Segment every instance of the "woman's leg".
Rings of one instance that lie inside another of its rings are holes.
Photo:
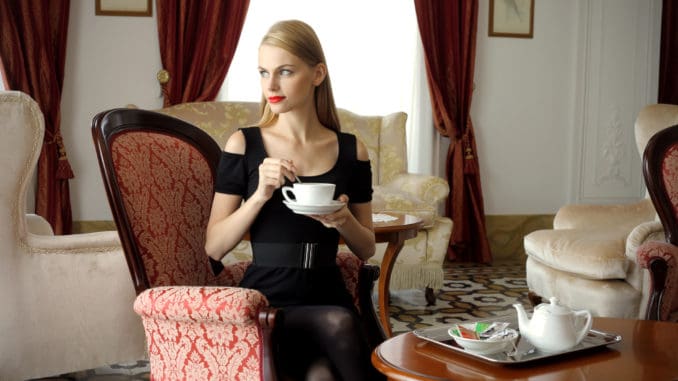
[[[280,329],[285,342],[280,344],[283,356],[289,358],[290,352],[295,346],[300,352],[316,357],[306,364],[309,369],[312,364],[317,364],[318,359],[324,357],[328,360],[332,370],[339,380],[354,381],[382,379],[371,365],[369,347],[356,313],[346,308],[338,306],[296,306],[284,308],[282,325],[276,324],[276,330]]]

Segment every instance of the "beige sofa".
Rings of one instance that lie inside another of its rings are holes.
[[[634,203],[609,205],[590,205],[584,204],[566,205],[559,209],[554,219],[553,228],[536,231],[524,236],[524,247],[528,256],[526,264],[526,280],[530,291],[544,298],[557,297],[563,305],[577,309],[588,309],[594,316],[641,319],[645,318],[650,286],[648,272],[639,266],[637,260],[637,248],[648,241],[664,241],[664,233],[651,200],[647,197]],[[635,135],[638,152],[642,156],[647,142],[655,133],[678,122],[678,105],[654,104],[645,107],[640,111],[635,123]]]
[[[25,94],[15,91],[0,92],[0,162],[3,168],[0,180],[0,289],[0,380],[21,380],[48,376],[145,358],[144,332],[140,319],[132,310],[135,294],[117,231],[55,236],[49,224],[40,216],[25,213],[28,190],[42,146],[44,131],[44,119],[37,103]]]
[[[407,241],[397,261],[392,274],[390,286],[392,290],[420,288],[441,289],[443,280],[443,264],[449,239],[452,231],[452,220],[438,215],[439,205],[450,191],[446,181],[438,177],[407,173],[407,155],[405,133],[406,114],[401,112],[383,116],[362,116],[340,109],[339,116],[343,131],[353,133],[367,146],[372,164],[374,193],[373,198],[373,212],[404,212],[421,217],[424,221],[424,229],[419,232],[416,238]],[[237,128],[256,125],[260,115],[259,102],[197,102],[176,105],[159,111],[196,125],[207,132],[223,147],[228,138]],[[243,242],[227,256],[228,260],[250,259],[249,243]],[[379,244],[377,253],[369,263],[380,264],[386,244]]]

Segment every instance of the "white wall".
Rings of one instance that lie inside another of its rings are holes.
[[[91,122],[96,113],[109,109],[134,104],[142,108],[154,109],[163,106],[156,74],[161,68],[155,17],[142,17],[95,16],[94,1],[84,1],[72,1],[69,25],[64,85],[62,97],[62,132],[69,159],[75,175],[70,183],[73,220],[112,220],[93,145],[91,131]]]
[[[487,214],[514,214],[551,213],[567,201],[567,178],[570,162],[568,156],[571,149],[570,132],[574,124],[574,104],[576,73],[577,1],[540,1],[535,4],[533,39],[488,37],[488,1],[480,1],[475,74],[476,88],[473,100],[472,113],[478,146],[482,184],[484,189],[485,209]]]
[[[536,0],[534,39],[494,38],[487,37],[488,0],[480,0],[475,91],[472,112],[476,133],[487,214],[516,214],[553,213],[564,203],[580,200],[573,186],[582,177],[578,167],[587,163],[578,156],[581,152],[581,130],[588,127],[582,121],[584,105],[582,101],[589,90],[582,81],[586,61],[582,57],[586,39],[582,38],[582,31],[591,34],[585,23],[590,4],[600,2],[631,14],[647,0],[578,0],[574,1]],[[62,129],[66,146],[76,177],[71,183],[73,220],[107,220],[111,217],[94,152],[90,129],[92,117],[100,111],[133,103],[143,108],[159,108],[162,102],[155,76],[160,67],[155,20],[150,18],[94,16],[94,1],[76,1],[72,3],[62,108]],[[618,41],[636,41],[645,30],[626,26],[615,30]],[[632,121],[626,116],[623,126],[632,130]],[[644,23],[657,24],[657,15]],[[635,103],[629,113],[635,113],[640,106]],[[656,56],[656,49],[649,53]]]

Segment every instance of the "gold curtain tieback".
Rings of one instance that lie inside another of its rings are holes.
[[[468,159],[473,159],[474,157],[472,148],[468,147],[465,150],[465,159],[470,160]]]
[[[160,84],[163,85],[169,82],[170,78],[170,74],[167,70],[163,69],[161,69],[157,74],[157,79]]]

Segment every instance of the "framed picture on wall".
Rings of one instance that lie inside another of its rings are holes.
[[[102,16],[135,16],[148,17],[152,16],[152,0],[95,0],[95,15]]]
[[[534,6],[535,0],[490,0],[489,5],[489,36],[496,37],[533,38],[534,12]]]

